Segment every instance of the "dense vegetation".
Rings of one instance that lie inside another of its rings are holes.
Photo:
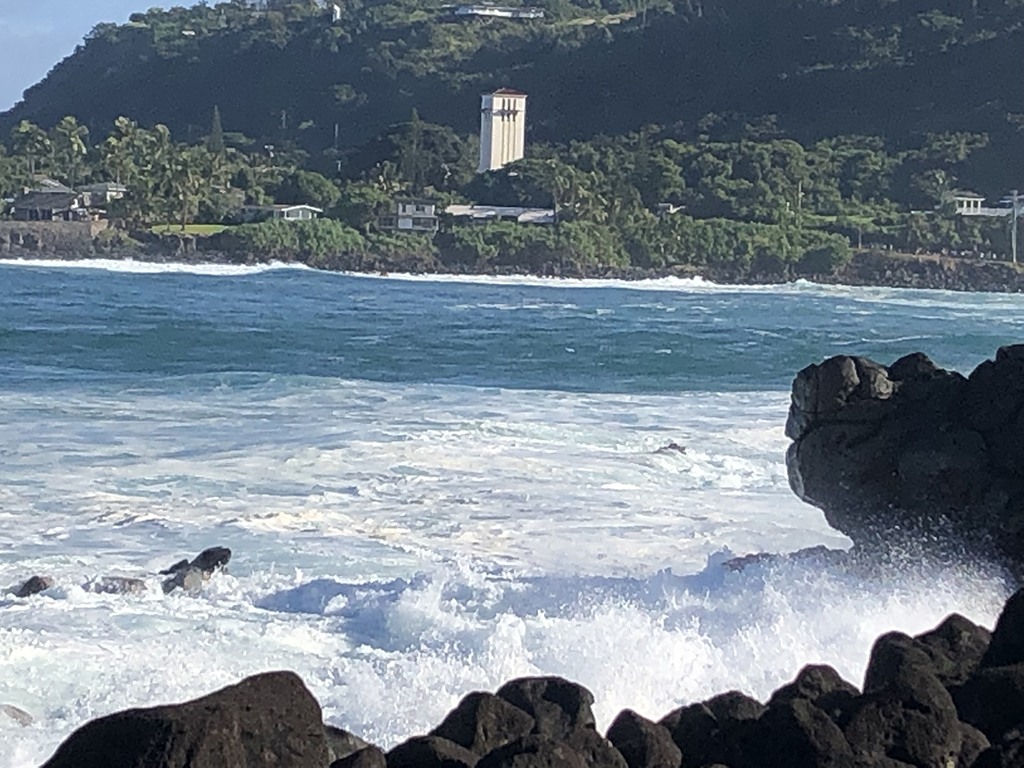
[[[1016,182],[1015,163],[1024,161],[1024,86],[996,74],[1007,71],[1024,26],[1024,3],[1019,0],[633,0],[543,0],[545,20],[451,22],[438,2],[345,2],[338,21],[313,0],[269,0],[260,6],[236,1],[135,14],[127,25],[103,25],[0,120],[8,139],[0,164],[0,193],[13,194],[39,172],[73,183],[109,179],[124,182],[131,192],[110,211],[131,230],[159,223],[233,222],[243,202],[305,202],[326,209],[331,220],[293,231],[268,224],[234,228],[213,240],[225,252],[288,255],[331,266],[365,266],[416,255],[425,264],[464,269],[670,268],[678,265],[786,275],[827,271],[861,244],[908,250],[945,248],[1005,252],[1008,232],[1004,220],[969,220],[948,215],[949,191],[967,185],[997,197]],[[382,234],[374,226],[398,194],[424,195],[436,200],[545,206],[557,209],[556,226],[447,226],[432,240]],[[527,159],[497,172],[475,175],[479,91],[510,84],[529,92]]]

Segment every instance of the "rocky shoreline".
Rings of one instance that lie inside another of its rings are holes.
[[[603,736],[595,727],[592,693],[582,686],[558,677],[518,678],[493,692],[470,692],[429,734],[417,735],[387,751],[323,721],[320,705],[296,674],[282,671],[264,673],[187,703],[123,711],[89,722],[69,736],[42,768],[475,768],[1007,768],[1024,766],[1024,589],[1009,598],[992,633],[954,613],[933,630],[914,637],[893,631],[876,639],[861,688],[841,678],[832,667],[811,664],[763,703],[735,690],[673,710],[655,722],[627,709],[619,714]]]
[[[1024,293],[1024,270],[1008,262],[944,256],[936,254],[913,255],[874,250],[856,251],[851,262],[835,273],[814,275],[752,269],[727,269],[682,265],[665,268],[594,266],[571,264],[550,264],[539,270],[523,270],[512,267],[490,265],[479,268],[445,262],[443,258],[413,254],[398,256],[363,254],[339,254],[309,265],[327,271],[357,272],[370,274],[393,273],[498,276],[521,275],[583,279],[645,280],[667,278],[700,278],[719,284],[773,285],[803,280],[824,284],[982,292]],[[240,260],[237,256],[202,247],[201,238],[173,235],[147,236],[146,242],[125,246],[113,242],[101,244],[83,231],[62,235],[53,226],[36,224],[29,234],[0,233],[0,257],[10,259],[49,259],[73,261],[87,259],[132,260],[151,263],[234,264],[256,265],[269,260],[254,254]]]

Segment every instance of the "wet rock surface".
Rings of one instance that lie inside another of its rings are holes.
[[[793,441],[786,455],[790,486],[800,498],[822,509],[829,524],[849,536],[858,549],[883,555],[898,552],[945,561],[990,560],[1024,575],[1024,414],[1024,344],[999,348],[994,359],[982,363],[968,376],[941,369],[920,352],[900,358],[887,367],[862,357],[836,356],[802,370],[794,380],[786,434]]]
[[[604,736],[595,727],[590,690],[559,677],[527,677],[510,681],[495,691],[467,694],[430,734],[414,736],[387,751],[335,726],[322,724],[319,706],[297,676],[282,671],[260,675],[192,702],[117,713],[84,725],[64,742],[44,768],[123,766],[127,768],[205,768],[216,765],[345,768],[811,768],[1020,768],[1024,761],[1024,589],[1009,599],[992,633],[954,613],[932,630],[913,637],[893,631],[876,639],[860,689],[826,665],[808,665],[764,703],[735,690],[683,705],[656,722],[628,709],[618,714]]]

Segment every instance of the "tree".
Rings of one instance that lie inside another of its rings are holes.
[[[214,104],[210,132],[206,141],[206,147],[210,153],[219,155],[223,155],[225,151],[224,135],[221,121],[221,117],[218,106]]]
[[[12,148],[15,154],[27,158],[29,175],[34,176],[38,168],[37,164],[40,160],[52,157],[53,147],[49,137],[43,129],[27,120],[23,120],[12,130],[11,137]]]
[[[69,186],[74,187],[78,178],[78,173],[84,159],[88,152],[88,147],[86,142],[89,132],[87,127],[79,124],[76,118],[70,115],[62,118],[54,128],[51,135],[51,139],[57,164],[62,167],[67,177]]]

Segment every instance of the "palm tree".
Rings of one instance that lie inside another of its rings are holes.
[[[65,116],[53,129],[51,139],[55,154],[65,171],[68,178],[69,186],[74,187],[82,160],[89,151],[86,142],[89,132],[87,127],[78,123],[76,118],[72,116]]]
[[[11,132],[12,148],[15,154],[26,157],[28,164],[29,174],[34,177],[37,167],[37,160],[51,156],[53,149],[52,144],[45,131],[30,121],[22,120]]]

